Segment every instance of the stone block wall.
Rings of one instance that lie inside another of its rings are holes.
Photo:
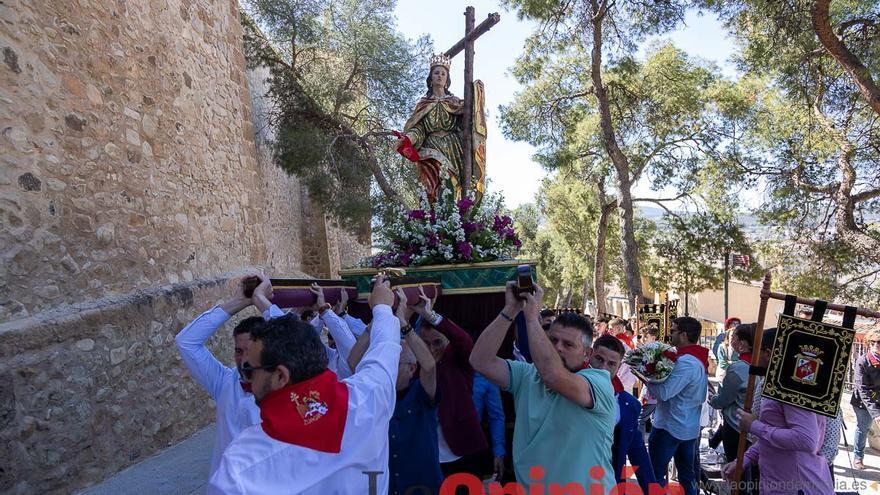
[[[174,335],[195,316],[229,295],[231,281],[224,277],[150,289],[74,305],[75,311],[51,311],[0,325],[0,431],[0,493],[71,493],[107,478],[119,470],[185,438],[214,420],[214,402],[187,374],[175,346]],[[207,346],[225,363],[232,364],[232,329],[238,317],[216,333]],[[256,315],[256,311],[248,308],[238,316]]]
[[[124,293],[141,287],[212,277],[247,264],[269,264],[281,271],[298,269],[299,219],[295,214],[273,212],[266,198],[298,198],[300,185],[265,163],[258,165],[236,1],[195,0],[106,1],[100,0],[13,0],[0,6],[0,45],[4,61],[0,68],[0,135],[2,170],[0,177],[0,216],[3,220],[0,301],[0,321],[27,316],[66,303]],[[280,220],[289,224],[281,244],[274,228]]]
[[[273,275],[333,277],[339,268],[365,255],[368,232],[354,235],[336,227],[310,200],[297,179],[282,172],[271,161],[271,130],[266,124],[265,71],[246,72],[236,0],[8,0],[0,6],[0,320],[0,493],[69,493],[99,481],[166,446],[176,443],[214,419],[213,403],[184,370],[173,342],[174,335],[195,316],[230,294],[229,284],[249,266]],[[231,364],[231,325],[227,325],[208,345],[221,360]]]

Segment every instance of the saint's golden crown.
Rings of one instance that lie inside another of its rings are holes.
[[[451,61],[450,58],[443,53],[435,55],[430,58],[430,68],[437,66],[442,66],[449,70]]]

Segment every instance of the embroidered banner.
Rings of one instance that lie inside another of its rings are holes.
[[[762,396],[830,417],[837,417],[844,382],[849,365],[851,349],[855,336],[855,330],[822,322],[781,314],[778,321],[776,334],[763,388]]]

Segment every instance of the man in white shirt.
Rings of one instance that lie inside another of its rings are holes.
[[[316,296],[315,316],[309,322],[320,335],[325,325],[335,343],[335,349],[324,343],[328,358],[328,368],[335,373],[341,379],[351,376],[352,372],[348,367],[347,360],[356,341],[355,327],[334,312],[331,307],[326,301],[323,289],[316,282],[310,289]],[[344,289],[341,294],[347,294]]]
[[[273,318],[254,332],[246,361],[242,366],[244,375],[252,379],[253,392],[260,409],[262,424],[247,428],[229,445],[209,483],[208,494],[308,494],[312,495],[388,493],[388,429],[395,402],[395,388],[401,351],[399,323],[390,309],[395,297],[383,277],[377,277],[369,302],[373,312],[370,346],[351,377],[340,381],[327,367],[328,357],[318,336],[309,325],[291,316]],[[274,315],[278,311],[264,296],[268,280],[254,291],[254,303]]]
[[[210,470],[212,475],[219,464],[221,455],[229,443],[244,429],[260,422],[259,410],[250,391],[250,384],[242,379],[240,369],[250,345],[250,332],[264,321],[262,317],[250,317],[240,322],[233,331],[235,368],[225,366],[205,347],[205,342],[231,317],[252,304],[251,299],[244,296],[243,281],[255,275],[250,275],[243,278],[231,299],[218,305],[203,313],[178,333],[175,340],[182,358],[194,379],[204,388],[216,403],[216,430]]]

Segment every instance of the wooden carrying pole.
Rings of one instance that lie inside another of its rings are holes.
[[[765,275],[760,297],[760,304],[756,330],[752,348],[752,367],[757,367],[759,363],[761,352],[762,339],[766,313],[769,299],[786,300],[787,294],[771,292],[771,274],[769,270]],[[733,486],[731,490],[732,495],[739,495],[739,481],[741,477],[748,432],[741,430],[739,437],[735,470],[733,478]],[[747,388],[746,399],[744,405],[744,409],[747,413],[751,412],[754,396],[754,391],[756,376],[750,373]],[[856,315],[874,318],[880,318],[880,312],[857,308]],[[818,301],[812,299],[797,297],[796,303],[814,307]],[[847,307],[839,304],[828,303],[827,309],[843,312]]]

